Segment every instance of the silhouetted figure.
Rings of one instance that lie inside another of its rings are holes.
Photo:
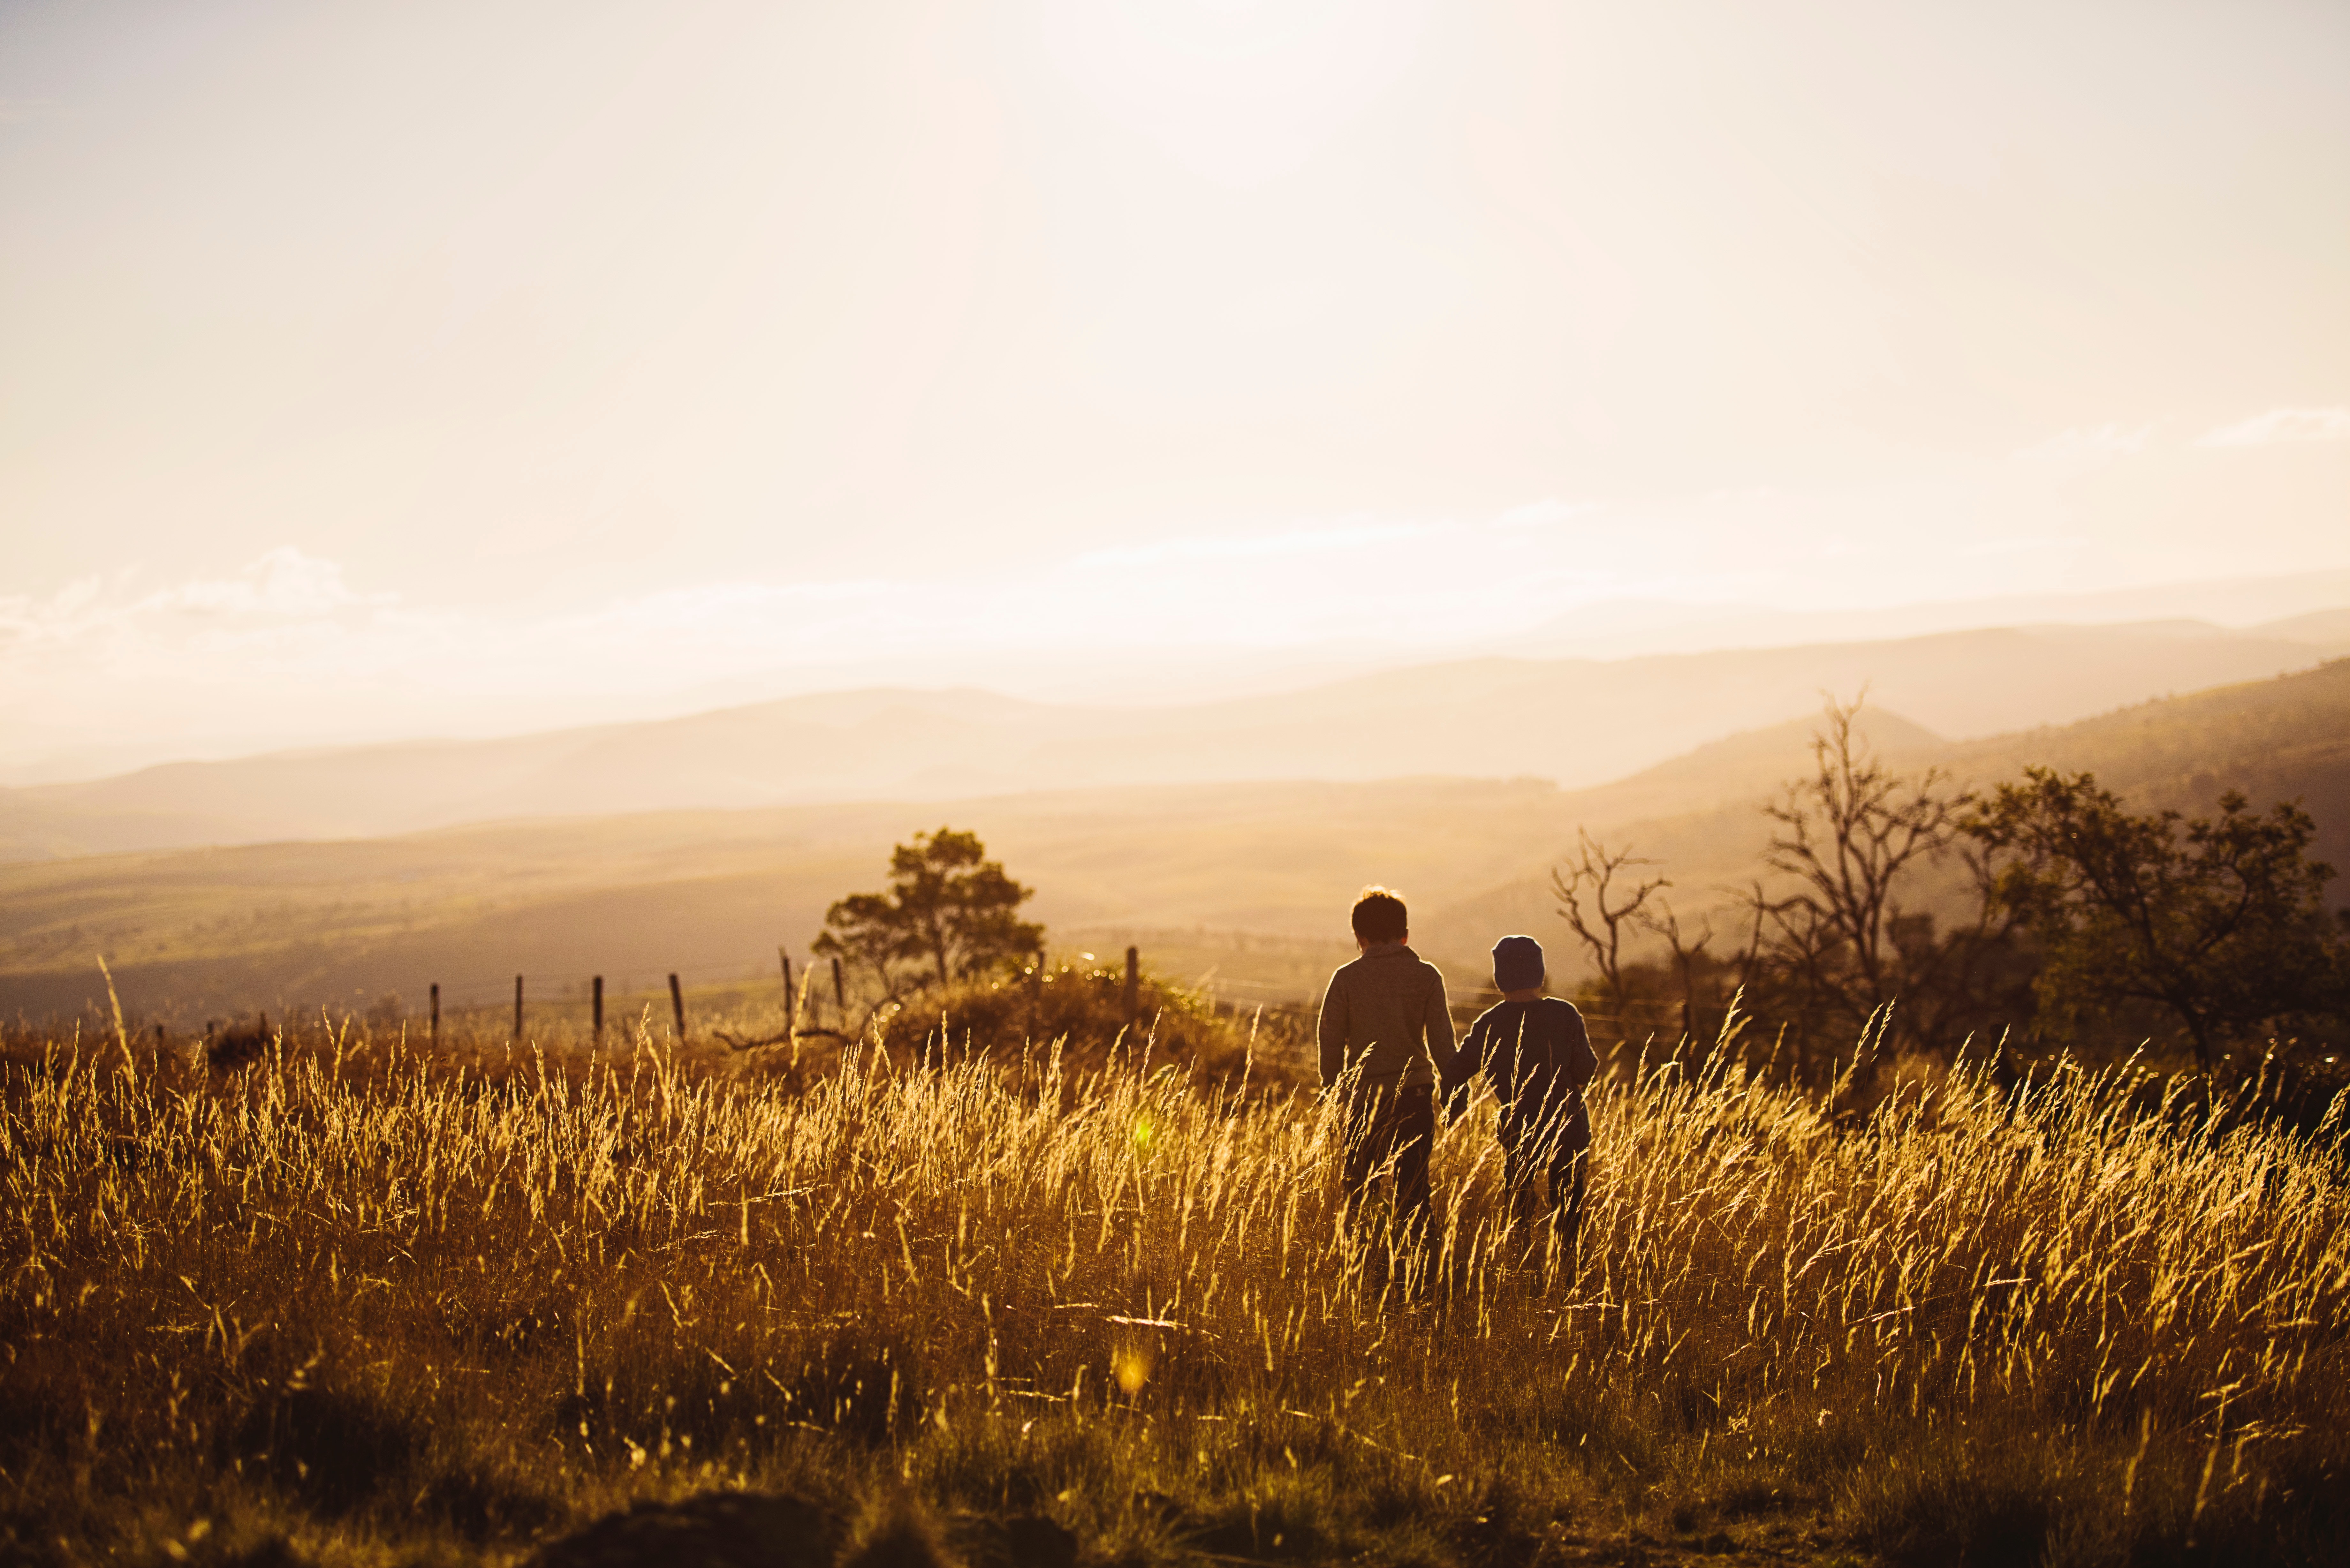
[[[1464,1109],[1472,1079],[1482,1070],[1499,1100],[1498,1137],[1503,1152],[1503,1179],[1509,1202],[1530,1242],[1538,1239],[1537,1224],[1546,1214],[1560,1242],[1561,1281],[1573,1282],[1585,1197],[1590,1132],[1583,1092],[1597,1066],[1583,1017],[1570,1002],[1544,995],[1544,961],[1540,944],[1531,937],[1513,934],[1493,947],[1494,983],[1504,998],[1474,1020],[1446,1076],[1446,1106],[1451,1116]]]
[[[1453,1056],[1454,1034],[1441,973],[1409,948],[1408,911],[1401,898],[1386,888],[1367,888],[1353,908],[1352,925],[1362,956],[1333,972],[1318,1023],[1319,1067],[1322,1083],[1345,1094],[1347,1124],[1342,1199],[1349,1216],[1357,1209],[1378,1172],[1392,1165],[1395,1219],[1404,1240],[1415,1245],[1426,1242],[1430,1196],[1429,1160],[1435,1132],[1433,1092]]]

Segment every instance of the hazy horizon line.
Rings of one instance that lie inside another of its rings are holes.
[[[0,789],[92,783],[178,763],[318,755],[405,744],[471,743],[683,719],[808,697],[969,692],[1045,707],[1164,710],[1307,691],[1381,673],[1482,659],[1597,663],[1757,649],[1898,642],[1969,632],[2065,627],[2203,626],[2220,633],[2258,634],[2264,627],[2350,605],[2350,569],[2184,579],[2077,594],[2043,593],[1918,600],[1870,608],[1792,609],[1763,604],[1624,597],[1592,601],[1573,612],[1615,624],[1579,639],[1519,630],[1474,639],[1408,645],[1363,638],[1330,638],[1314,643],[1252,647],[1235,642],[1130,647],[1090,654],[1084,679],[1056,680],[1043,668],[1023,669],[1019,653],[967,659],[959,678],[934,670],[941,655],[845,661],[764,670],[636,696],[604,714],[572,713],[544,723],[499,723],[488,711],[472,722],[440,728],[358,727],[338,735],[224,735],[206,744],[62,747],[45,754],[0,760]],[[1043,667],[1071,656],[1066,649],[1031,653],[1025,662]],[[1105,680],[1121,681],[1125,701],[1103,690]],[[115,763],[98,760],[110,753],[141,759]]]

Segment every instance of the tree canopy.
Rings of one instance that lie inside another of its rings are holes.
[[[862,964],[875,972],[885,993],[896,993],[913,972],[941,984],[1041,952],[1045,928],[1018,919],[1017,909],[1035,891],[1013,879],[999,862],[989,860],[977,835],[944,826],[893,848],[889,886],[883,891],[851,894],[828,909],[824,929],[812,945],[816,953]]]
[[[2090,1017],[2135,1003],[2165,1012],[2182,1028],[2208,1070],[2222,1041],[2292,1016],[2330,1011],[2343,1005],[2346,953],[2323,896],[2333,869],[2307,857],[2316,825],[2296,803],[2280,803],[2265,815],[2253,812],[2242,793],[2225,794],[2218,818],[2186,820],[2176,811],[2134,815],[2090,774],[2032,768],[2022,783],[2002,784],[1968,827],[2006,861],[1991,892],[2031,930],[2043,956],[2035,988],[2043,1030],[2063,1033]]]

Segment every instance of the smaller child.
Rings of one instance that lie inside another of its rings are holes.
[[[1545,1207],[1543,1183],[1548,1178],[1547,1212],[1560,1244],[1561,1280],[1574,1280],[1591,1132],[1582,1093],[1597,1068],[1585,1022],[1572,1003],[1543,995],[1545,969],[1542,947],[1527,935],[1503,937],[1492,949],[1493,981],[1504,999],[1474,1020],[1446,1075],[1445,1100],[1449,1117],[1465,1109],[1472,1078],[1482,1069],[1500,1103],[1498,1135],[1503,1155],[1503,1180],[1512,1208],[1530,1240]]]

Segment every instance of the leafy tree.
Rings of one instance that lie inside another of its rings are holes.
[[[939,985],[1038,953],[1043,948],[1044,927],[1018,919],[1017,909],[1034,892],[1010,877],[1000,863],[987,859],[978,836],[943,826],[893,848],[889,888],[881,892],[852,894],[829,907],[825,929],[811,945],[817,954],[863,964],[876,974],[886,995],[900,990],[899,965],[925,967]]]
[[[2281,803],[2262,816],[2238,791],[2223,795],[2218,819],[2184,821],[2176,810],[2137,816],[2086,773],[2068,777],[2047,768],[2031,768],[2023,783],[2002,785],[1966,826],[1976,841],[2010,858],[1993,884],[1992,895],[2034,935],[2044,957],[2034,988],[2044,1025],[2062,1032],[2135,1002],[2174,1015],[2208,1072],[2225,1039],[2293,1015],[2332,1011],[2343,1006],[2345,958],[2341,936],[2323,900],[2332,868],[2306,856],[2316,826],[2297,804]]]

